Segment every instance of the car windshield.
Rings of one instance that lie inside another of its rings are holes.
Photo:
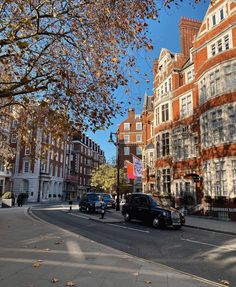
[[[99,200],[98,195],[96,194],[89,194],[88,197],[88,199],[92,201],[96,201]]]
[[[110,194],[103,194],[103,196],[102,194],[103,198],[108,200],[109,199],[110,200],[112,198]]]
[[[150,195],[150,198],[151,202],[157,205],[164,206],[169,206],[168,202],[165,198],[158,196],[160,195],[152,194],[154,195]]]

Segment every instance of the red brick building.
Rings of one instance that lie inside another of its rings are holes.
[[[91,177],[91,173],[93,169],[97,169],[101,164],[105,163],[105,156],[99,145],[93,140],[83,133],[79,133],[74,136],[71,142],[67,151],[66,158],[67,165],[64,186],[64,191],[66,199],[76,199],[86,192],[91,189],[90,182]]]
[[[128,116],[119,126],[117,131],[118,135],[119,149],[119,167],[125,169],[125,176],[126,174],[126,160],[132,162],[132,154],[140,158],[141,158],[142,154],[143,140],[143,126],[142,121],[140,115],[135,114],[135,109],[128,109]],[[142,185],[141,178],[131,179],[126,178],[126,190],[120,192],[126,192],[141,191]]]
[[[180,53],[175,53],[163,48],[159,56],[153,63],[154,81],[153,96],[145,96],[143,109],[141,117],[142,123],[142,141],[138,146],[142,151],[143,167],[142,192],[157,192],[169,196],[175,196],[176,204],[185,204],[191,207],[203,208],[206,213],[208,209],[207,197],[213,198],[212,209],[216,208],[222,217],[230,215],[218,206],[220,201],[227,205],[228,211],[233,207],[236,201],[236,70],[236,2],[219,0],[210,5],[202,22],[194,19],[180,18]],[[128,118],[119,126],[119,139],[122,143],[120,153],[122,166],[126,159],[130,160],[130,153],[134,153],[137,144],[135,124],[136,120],[134,111],[130,109]],[[123,148],[129,148],[129,153],[125,154]],[[233,208],[230,216],[233,218]]]
[[[204,207],[204,212],[208,212],[209,206],[203,198],[213,198],[211,209],[216,211],[224,217],[230,215],[220,210],[220,202],[229,208],[234,206],[236,195],[236,2],[219,0],[210,6],[202,22],[192,19],[184,18],[180,19],[180,33],[181,53],[174,53],[166,49],[162,49],[158,58],[154,63],[154,93],[151,108],[147,109],[145,101],[142,115],[144,144],[142,154],[145,168],[142,181],[142,187],[145,192],[154,190],[166,195],[175,195],[177,205],[184,201],[189,206]],[[234,216],[232,208],[231,219]]]

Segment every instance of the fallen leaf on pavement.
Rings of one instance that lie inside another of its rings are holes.
[[[54,276],[51,280],[52,283],[55,283],[60,282],[58,281],[60,280],[55,277]]]
[[[147,280],[143,282],[147,283],[145,284],[151,284],[152,282]]]
[[[75,286],[76,284],[74,282],[70,281],[68,282],[66,282],[65,286]]]
[[[225,280],[221,280],[220,282],[225,285],[228,286],[229,285],[229,281]]]
[[[63,240],[59,241],[56,241],[55,244],[56,245],[62,244],[63,242]]]
[[[41,267],[41,264],[42,260],[36,260],[38,261],[34,262],[32,266],[36,268],[39,267]]]
[[[140,275],[137,273],[132,273],[132,275],[136,276]]]
[[[50,248],[45,248],[47,249],[43,249],[46,251],[50,251]]]

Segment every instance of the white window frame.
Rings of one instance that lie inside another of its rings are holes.
[[[130,155],[130,147],[124,147],[124,155],[126,156]]]
[[[190,69],[188,69],[185,74],[186,83],[189,83],[193,81],[194,79],[194,69],[192,68]]]
[[[168,131],[161,134],[161,154],[163,157],[171,155],[170,154],[170,145],[171,137],[170,139],[170,134]]]
[[[136,142],[142,142],[142,134],[138,134],[137,136],[136,134]]]
[[[170,120],[170,107],[169,102],[165,102],[167,103],[163,103],[161,106],[160,115],[161,113],[161,122],[166,122]]]
[[[137,146],[136,149],[136,155],[142,155],[142,148],[139,146]]]
[[[30,155],[31,149],[29,146],[26,146],[25,149],[25,155]]]
[[[130,136],[128,135],[124,135],[124,143],[129,143],[130,141]]]
[[[130,129],[130,123],[124,123],[124,129],[125,131],[129,131]]]
[[[212,27],[216,26],[217,23],[216,14],[213,14],[211,17],[211,19]]]
[[[180,97],[180,113],[182,118],[186,117],[192,114],[193,112],[193,102],[192,93],[187,93],[189,94],[186,94]]]
[[[219,17],[220,21],[223,21],[225,19],[225,15],[223,7],[219,10]]]
[[[23,170],[26,174],[27,173],[30,171],[30,162],[28,161],[23,161]]]
[[[142,130],[142,122],[137,122],[136,125],[136,130]]]
[[[157,126],[160,122],[160,106],[159,106],[155,108],[155,126]]]
[[[232,39],[232,31],[229,31],[218,37],[209,43],[207,47],[207,52],[208,58],[210,58],[229,49],[233,46]]]

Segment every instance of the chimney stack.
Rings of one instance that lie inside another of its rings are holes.
[[[198,32],[202,22],[198,20],[182,17],[180,21],[179,27],[180,29],[180,39],[181,53],[188,58],[189,58],[190,52],[190,48],[192,48],[193,44],[194,37],[196,36]]]

